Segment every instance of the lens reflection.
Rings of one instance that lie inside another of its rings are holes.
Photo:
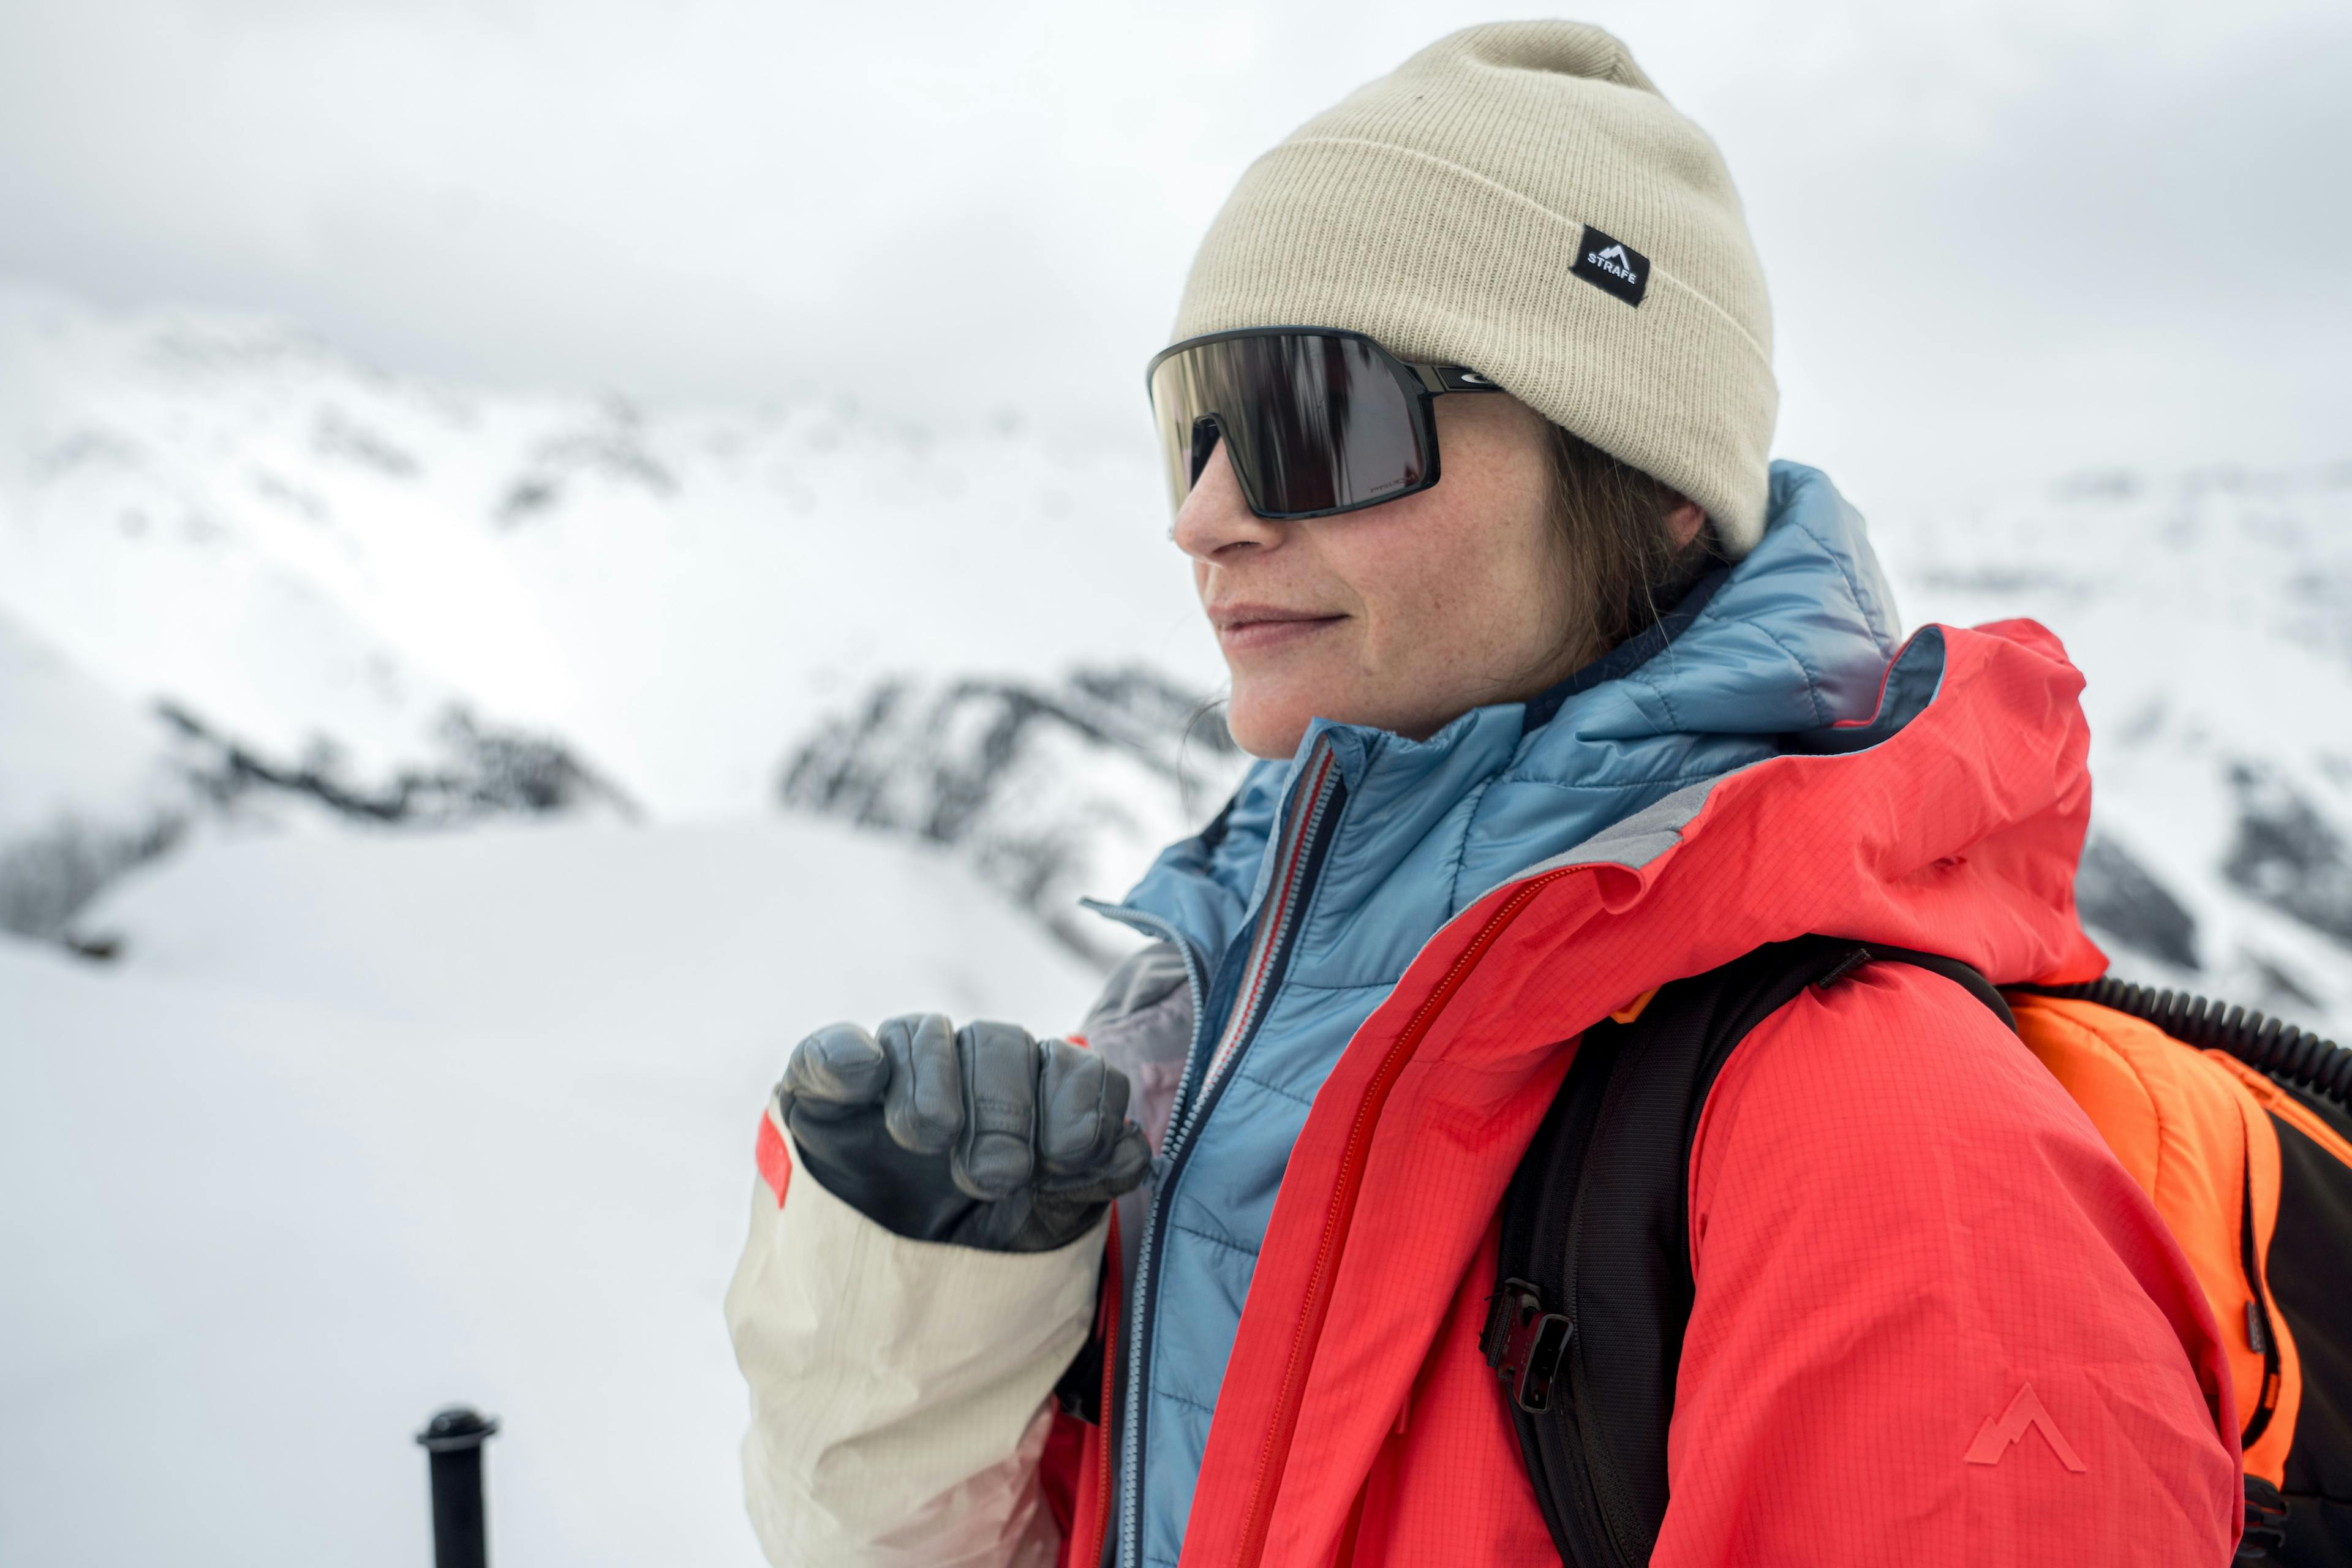
[[[1314,513],[1368,504],[1418,487],[1428,468],[1415,397],[1402,382],[1402,370],[1367,340],[1325,333],[1280,333],[1231,339],[1193,346],[1160,363],[1150,383],[1173,505],[1180,506],[1222,437],[1252,509],[1263,514]]]

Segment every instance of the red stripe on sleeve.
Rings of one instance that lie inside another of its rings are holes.
[[[772,1192],[779,1207],[783,1204],[792,1173],[792,1163],[788,1146],[772,1118],[762,1111],[755,1149],[755,1159],[760,1175]]]

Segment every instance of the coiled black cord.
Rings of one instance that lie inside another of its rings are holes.
[[[2068,985],[2020,987],[2038,994],[2092,1002],[2144,1019],[2173,1037],[2201,1048],[2218,1048],[2273,1077],[2335,1100],[2340,1104],[2352,1104],[2352,1051],[2297,1026],[2248,1009],[2188,994],[2152,988],[2108,977],[2094,982]]]

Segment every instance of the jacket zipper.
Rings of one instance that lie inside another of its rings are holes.
[[[2264,1378],[2256,1410],[2242,1434],[2242,1449],[2253,1446],[2272,1422],[2281,1390],[2281,1355],[2265,1291],[2263,1268],[2256,1243],[2251,1148],[2245,1161],[2242,1190],[2242,1264],[2251,1295],[2246,1306],[2246,1324],[2251,1346],[2263,1357]]]
[[[1205,1115],[1203,1102],[1212,1099],[1223,1073],[1252,1037],[1279,981],[1299,910],[1304,907],[1319,868],[1319,852],[1328,817],[1335,816],[1344,788],[1327,742],[1309,756],[1306,775],[1310,781],[1294,812],[1295,828],[1284,835],[1283,848],[1269,882],[1269,899],[1262,910],[1232,1014],[1214,1048],[1204,1061],[1189,1057],[1184,1082],[1180,1085],[1177,1104],[1178,1128],[1171,1135],[1171,1142],[1186,1139]]]
[[[1298,924],[1292,917],[1310,895],[1320,848],[1338,819],[1337,798],[1343,789],[1328,740],[1312,751],[1302,775],[1313,781],[1291,806],[1299,831],[1283,836],[1290,850],[1274,870],[1267,901],[1260,910],[1261,931],[1273,934],[1249,967],[1234,1003],[1235,1019],[1209,1058],[1200,1050],[1206,995],[1196,980],[1193,1035],[1151,1201],[1145,1213],[1130,1312],[1128,1379],[1121,1438],[1120,1516],[1118,1563],[1121,1568],[1139,1568],[1140,1557],[1141,1464],[1146,1416],[1145,1373],[1157,1303],[1151,1281],[1164,1241],[1159,1220],[1183,1171],[1194,1134],[1206,1120],[1255,1034]],[[1178,939],[1180,947],[1192,964],[1190,943]]]
[[[1328,1309],[1332,1281],[1351,1223],[1371,1133],[1399,1076],[1471,970],[1545,886],[1580,868],[1567,866],[1524,881],[1501,904],[1417,1011],[1382,1060],[1360,1103],[1342,1155],[1277,1395],[1273,1422],[1264,1437],[1251,1478],[1235,1568],[1255,1568],[1263,1560],[1274,1502],[1295,1435],[1306,1377]]]
[[[1113,1564],[1128,1559],[1131,1488],[1126,1484],[1139,1462],[1139,1441],[1131,1405],[1138,1403],[1134,1391],[1141,1370],[1140,1338],[1149,1322],[1146,1310],[1156,1245],[1159,1195],[1174,1171],[1171,1157],[1164,1152],[1155,1163],[1153,1199],[1145,1208],[1139,1244],[1132,1300],[1124,1305],[1129,1341],[1125,1350],[1129,1362],[1128,1397],[1105,1409],[1105,1455],[1111,1445],[1108,1429],[1115,1419],[1118,1425],[1119,1467],[1111,1478],[1119,1516],[1118,1552]],[[1192,1029],[1187,1050],[1187,1066],[1179,1081],[1177,1104],[1180,1110],[1192,1078],[1205,1017],[1207,989],[1202,973],[1203,963],[1188,939],[1171,923],[1145,912],[1089,901],[1090,905],[1105,916],[1170,942],[1183,957],[1192,1004]],[[1168,1138],[1163,1140],[1163,1149],[1170,1147],[1176,1129],[1172,1121]],[[1094,1559],[1099,1564],[1102,1555],[1099,1544]]]
[[[1093,1503],[1091,1541],[1082,1543],[1086,1550],[1069,1554],[1071,1568],[1100,1568],[1114,1502],[1113,1428],[1116,1422],[1117,1367],[1120,1347],[1117,1340],[1125,1305],[1120,1299],[1121,1240],[1116,1205],[1112,1205],[1106,1241],[1105,1284],[1106,1298],[1101,1314],[1104,1352],[1097,1408],[1100,1417],[1096,1436],[1097,1476]]]

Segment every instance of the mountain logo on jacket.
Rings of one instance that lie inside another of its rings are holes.
[[[1638,307],[1644,296],[1649,268],[1648,258],[1615,238],[1588,226],[1583,229],[1577,257],[1570,271],[1626,302]]]
[[[2022,1385],[2000,1418],[1987,1417],[1963,1458],[1966,1463],[1989,1466],[1998,1465],[2031,1428],[2039,1428],[2056,1458],[2070,1472],[2084,1473],[2088,1468],[2060,1432],[2054,1421],[2029,1382]]]

